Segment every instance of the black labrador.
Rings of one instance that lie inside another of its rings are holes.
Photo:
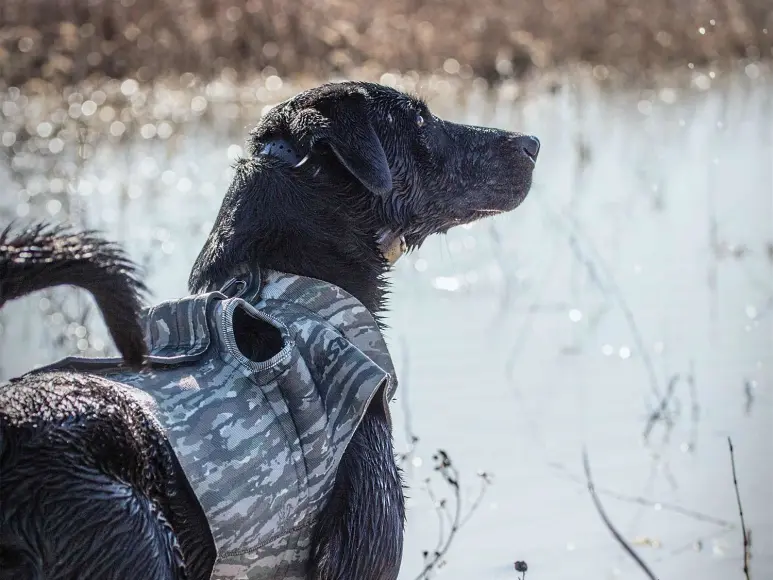
[[[330,83],[304,92],[272,108],[248,136],[248,157],[235,163],[235,174],[209,237],[195,263],[188,283],[192,293],[222,287],[244,263],[327,281],[348,291],[377,316],[384,314],[390,266],[402,250],[416,248],[431,234],[516,208],[528,194],[540,145],[537,138],[507,131],[458,124],[436,118],[422,100],[381,85],[359,82]],[[314,531],[308,577],[315,580],[395,580],[400,569],[405,511],[402,481],[394,456],[390,429],[382,405],[373,403],[356,432],[337,471],[335,488]],[[42,579],[76,578],[85,561],[101,573],[90,578],[130,578],[131,563],[149,552],[147,542],[137,547],[119,533],[106,533],[106,527],[116,527],[108,513],[76,534],[70,525],[43,524],[40,513],[23,514],[24,541],[4,544],[0,535],[0,559],[5,558],[3,569],[34,561]],[[172,547],[156,566],[167,569],[142,577],[179,578],[184,574],[173,530],[161,513],[145,506],[126,513],[126,518],[155,518],[159,534],[146,536]],[[71,490],[66,502],[84,502],[121,469],[109,463],[91,486]],[[0,467],[19,454],[17,442],[4,441],[0,450]],[[196,554],[183,554],[186,567],[196,569]],[[0,572],[0,579],[23,577],[15,572]],[[159,490],[155,490],[158,506],[169,500]],[[79,458],[71,455],[65,462],[77,467]],[[118,529],[140,529],[140,524],[128,523]],[[69,510],[61,508],[61,517],[72,517]],[[25,453],[35,453],[35,447],[26,446]]]

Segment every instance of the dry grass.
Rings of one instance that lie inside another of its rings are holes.
[[[272,67],[281,75],[346,73],[354,67],[369,66],[375,69],[431,72],[444,68],[451,73],[492,80],[578,62],[602,65],[632,77],[693,62],[697,66],[739,59],[763,60],[773,58],[773,2],[769,0],[238,0],[1,0],[0,5],[0,76],[7,85],[18,85],[37,79],[56,85],[70,85],[93,76],[130,77],[143,81],[170,74],[189,72],[207,79],[224,73],[238,79]]]

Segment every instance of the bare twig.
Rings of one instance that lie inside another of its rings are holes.
[[[444,513],[449,516],[451,526],[447,537],[444,542],[440,540],[432,556],[425,552],[426,564],[415,580],[420,580],[428,578],[433,569],[442,564],[442,561],[459,529],[461,521],[461,498],[460,487],[458,483],[458,473],[446,452],[439,449],[434,458],[437,462],[435,470],[439,472],[454,491],[455,507],[453,517],[450,513],[450,508],[447,507],[446,499],[436,503],[436,509],[443,511],[439,513],[442,527],[443,518],[441,514]]]
[[[755,387],[756,386],[754,381],[747,378],[744,382],[745,406],[745,413],[747,416],[751,414],[751,411],[754,403],[755,397],[754,395]]]
[[[746,580],[750,580],[751,579],[749,567],[750,557],[751,559],[750,546],[750,538],[746,528],[741,500],[738,486],[732,440],[728,436],[728,443],[731,461],[733,481],[737,500],[743,538],[744,558],[744,565],[743,569]]]
[[[398,454],[401,464],[408,463],[409,459],[413,456],[419,438],[413,430],[412,414],[408,399],[408,389],[411,366],[410,351],[407,341],[404,336],[400,335],[397,341],[401,344],[402,357],[402,361],[399,385],[401,394],[400,398],[404,415],[404,428],[406,440],[408,444],[408,448],[404,453]]]
[[[437,513],[439,522],[438,529],[438,540],[433,554],[439,554],[444,542],[445,533],[445,521],[447,517],[453,527],[453,518],[449,516],[445,498],[439,501],[432,488],[431,481],[428,477],[425,482],[427,493]],[[428,550],[423,553],[425,560],[430,557]]]
[[[587,272],[604,294],[616,302],[626,321],[647,373],[650,385],[650,389],[657,399],[661,397],[658,378],[653,363],[636,320],[620,288],[614,280],[600,254],[590,242],[578,224],[571,217],[567,217],[571,227],[571,232],[569,236],[569,244],[578,260],[586,267]],[[582,238],[589,250],[587,254],[577,242],[578,233]],[[603,272],[604,282],[599,275],[599,269]]]
[[[532,330],[534,318],[540,304],[539,300],[548,284],[554,276],[558,261],[555,257],[553,257],[536,286],[534,294],[535,298],[526,309],[524,318],[519,328],[511,332],[516,336],[505,364],[505,374],[511,382],[515,380],[515,370],[521,350],[528,340],[529,335]]]
[[[435,468],[453,491],[455,505],[453,509],[448,505],[447,499],[438,499],[432,490],[429,479],[427,483],[427,490],[438,514],[440,529],[440,536],[437,545],[431,554],[428,550],[423,552],[425,563],[420,573],[416,576],[415,580],[426,580],[431,577],[432,572],[444,564],[444,559],[459,530],[469,521],[470,517],[478,508],[490,481],[488,473],[480,473],[481,481],[481,489],[478,496],[464,515],[463,504],[459,479],[459,473],[444,450],[439,450],[433,457],[436,462]],[[444,537],[444,527],[446,517],[450,525],[448,535]]]
[[[671,378],[667,387],[666,392],[658,406],[649,416],[643,434],[644,441],[649,441],[649,436],[656,423],[663,418],[669,430],[672,426],[673,422],[671,418],[668,414],[668,406],[676,385],[680,379],[680,375],[675,373]]]
[[[474,513],[479,507],[487,488],[491,481],[489,473],[482,472],[477,474],[481,479],[481,487],[477,497],[476,497],[467,513],[462,520],[459,526],[460,528],[466,524]]]
[[[656,508],[660,510],[674,513],[701,522],[712,524],[730,530],[735,528],[735,524],[720,518],[703,513],[671,503],[654,500],[641,496],[636,496],[625,494],[606,488],[598,486],[594,486],[597,493],[618,501],[648,507]],[[566,479],[580,483],[587,483],[581,477],[570,472],[562,465],[553,465],[553,467],[561,471]]]
[[[694,452],[697,446],[698,430],[698,425],[700,418],[700,408],[695,379],[694,361],[691,361],[690,366],[690,373],[687,378],[688,385],[691,399],[691,420],[690,439],[688,445],[688,449],[690,452]]]
[[[585,268],[588,275],[605,297],[612,300],[616,304],[626,320],[627,324],[648,376],[650,389],[652,393],[659,401],[662,397],[656,371],[651,357],[645,343],[635,317],[625,298],[621,289],[612,275],[608,266],[577,220],[572,216],[554,209],[546,203],[542,202],[543,207],[559,228],[567,234],[568,243],[576,258]],[[580,240],[585,247],[581,247]]]
[[[689,551],[698,552],[702,551],[707,543],[711,540],[716,540],[736,530],[736,525],[716,532],[695,538],[687,543],[670,550],[665,550],[660,556],[653,558],[654,563],[671,559],[675,556]]]
[[[493,256],[503,274],[504,280],[503,290],[500,299],[496,315],[492,318],[490,323],[492,328],[496,328],[500,326],[513,302],[515,295],[514,283],[509,273],[512,268],[508,268],[504,262],[504,257],[506,253],[502,251],[502,239],[497,229],[497,223],[494,219],[488,222],[488,232],[494,248]]]
[[[587,451],[583,449],[583,461],[587,482],[588,489],[598,512],[608,529],[616,540],[627,553],[632,557],[651,580],[657,580],[657,578],[644,562],[629,545],[613,525],[606,514],[596,492],[592,479]]]

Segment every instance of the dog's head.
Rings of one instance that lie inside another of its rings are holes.
[[[431,234],[444,232],[452,227],[516,208],[528,194],[540,144],[535,137],[496,129],[457,124],[437,118],[422,101],[393,89],[373,83],[345,82],[328,84],[304,92],[272,108],[250,135],[250,152],[252,156],[269,155],[282,156],[299,171],[322,172],[355,182],[370,199],[381,229],[403,236],[410,247],[418,246]]]
[[[347,289],[374,312],[382,309],[385,286],[383,274],[405,246],[417,247],[431,234],[517,207],[528,193],[540,143],[536,138],[506,131],[456,124],[436,118],[422,101],[387,87],[370,83],[346,82],[327,84],[302,93],[272,108],[249,135],[247,156],[236,163],[234,177],[213,228],[192,270],[188,285],[193,292],[217,287],[233,276],[238,265],[257,264],[267,268],[322,279]]]

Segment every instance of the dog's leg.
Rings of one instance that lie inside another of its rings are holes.
[[[395,580],[399,572],[402,555],[405,512],[401,474],[395,462],[391,431],[379,397],[375,397],[365,417],[352,438],[339,467],[333,493],[315,529],[310,566],[310,578],[314,580]]]

